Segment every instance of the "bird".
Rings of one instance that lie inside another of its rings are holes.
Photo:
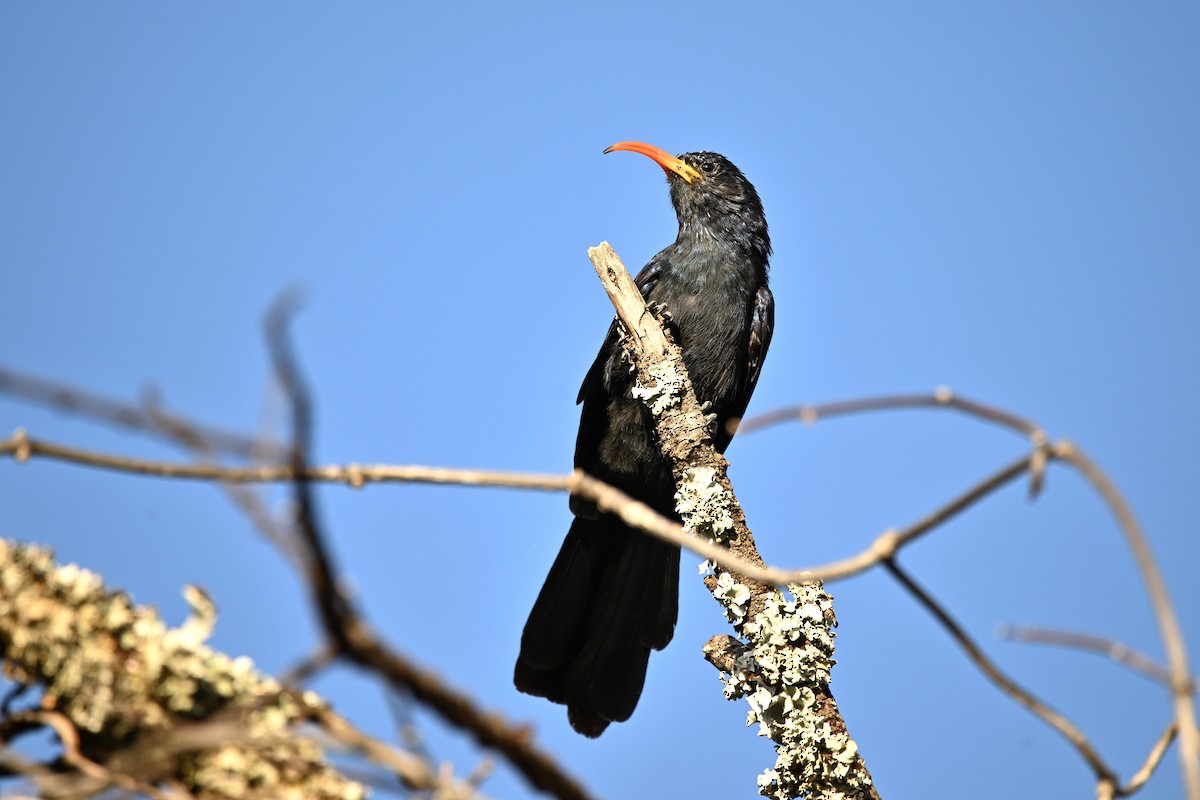
[[[642,694],[651,650],[665,649],[673,636],[678,613],[679,548],[630,528],[581,497],[570,498],[574,518],[523,629],[513,682],[519,691],[565,705],[572,729],[589,738],[599,737],[611,723],[629,720]],[[603,153],[626,151],[646,155],[664,170],[679,228],[676,240],[653,257],[634,279],[645,300],[664,311],[670,332],[679,346],[697,397],[711,415],[715,448],[723,454],[756,386],[773,333],[775,303],[767,282],[771,243],[760,197],[752,184],[730,160],[718,153],[702,151],[675,156],[650,144],[626,141],[609,146]],[[632,394],[634,376],[620,340],[619,323],[615,318],[577,396],[582,408],[574,456],[574,466],[648,504],[658,512],[675,520],[673,472],[656,445],[653,420],[643,402]]]

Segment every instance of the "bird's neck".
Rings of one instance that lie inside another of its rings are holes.
[[[693,251],[726,251],[726,257],[741,261],[745,261],[757,271],[766,271],[771,250],[770,242],[765,224],[748,217],[744,218],[738,215],[726,215],[708,219],[696,214],[696,216],[680,217],[676,247],[682,250]]]

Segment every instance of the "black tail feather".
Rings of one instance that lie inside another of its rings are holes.
[[[672,637],[678,609],[679,549],[628,528],[617,519],[604,514],[596,519],[575,518],[525,626],[513,680],[520,691],[567,705],[571,726],[584,735],[598,737],[612,721],[626,721],[636,706],[644,684],[650,649],[663,649]]]

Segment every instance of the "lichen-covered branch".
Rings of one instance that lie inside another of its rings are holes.
[[[364,787],[333,770],[314,740],[293,735],[292,727],[308,718],[307,703],[320,703],[314,696],[296,697],[254,669],[248,658],[231,658],[204,645],[216,619],[211,601],[197,588],[186,593],[193,614],[180,628],[168,628],[152,609],[135,606],[126,594],[106,589],[98,575],[73,565],[59,566],[48,549],[0,540],[0,652],[7,674],[18,682],[42,687],[41,709],[58,713],[76,731],[79,756],[139,785],[175,784],[201,800],[303,798],[357,800],[365,795]]]
[[[705,645],[706,656],[726,674],[726,696],[745,698],[750,708],[748,721],[776,744],[777,764],[759,776],[759,794],[774,798],[806,797],[834,800],[878,797],[872,779],[829,691],[835,621],[831,599],[818,583],[788,586],[788,593],[717,566],[705,581],[741,638]],[[718,542],[751,564],[764,565],[727,475],[727,463],[712,445],[708,419],[690,384],[679,348],[666,334],[659,319],[650,310],[617,255],[606,242],[588,251],[594,266],[627,332],[623,340],[637,371],[635,394],[645,401],[653,416],[659,443],[672,468],[677,487],[676,507],[688,532]]]

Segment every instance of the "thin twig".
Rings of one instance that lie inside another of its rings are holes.
[[[869,412],[920,408],[952,410],[1008,428],[1029,440],[1035,452],[1031,473],[1030,496],[1036,496],[1042,490],[1044,479],[1045,455],[1038,455],[1044,452],[1048,438],[1043,428],[1032,421],[992,405],[958,395],[949,386],[941,386],[931,393],[898,394],[786,407],[742,420],[730,420],[729,427],[742,433],[750,433],[790,421],[799,421],[809,426],[822,419]]]
[[[809,425],[821,419],[867,412],[920,408],[947,408],[961,411],[973,417],[984,419],[1013,430],[1035,440],[1035,445],[1044,442],[1045,434],[1042,428],[1031,421],[994,406],[957,395],[948,387],[942,386],[931,393],[897,394],[823,403],[785,407],[741,420],[737,425],[737,431],[743,434],[753,432],[785,422],[798,420]]]
[[[278,677],[279,683],[287,687],[300,687],[334,663],[338,654],[334,648],[323,644],[302,660],[286,670]]]
[[[410,693],[397,690],[393,685],[381,686],[391,716],[395,738],[402,742],[406,749],[423,757],[431,763],[437,760],[427,744],[416,721],[414,711],[416,705]]]
[[[194,424],[160,409],[156,415],[134,405],[60,383],[33,376],[0,366],[0,392],[45,406],[82,415],[119,426],[153,434],[171,434],[173,422],[199,433],[217,451],[243,458],[255,457],[286,458],[286,448],[276,443],[259,440],[220,428]]]
[[[414,791],[428,791],[441,800],[465,800],[476,797],[484,800],[470,780],[456,778],[450,771],[434,769],[431,762],[386,744],[364,733],[324,703],[307,702],[302,694],[294,693],[295,700],[307,711],[310,720],[336,742],[361,754],[372,762],[388,770],[398,777],[405,787]]]
[[[1152,748],[1143,764],[1127,783],[1116,789],[1116,796],[1129,796],[1141,789],[1151,776],[1160,763],[1167,750],[1177,736],[1178,730],[1178,722],[1173,719],[1160,736]]]
[[[95,782],[86,792],[90,795],[111,786],[116,786],[128,792],[146,795],[157,800],[179,800],[179,793],[172,791],[163,791],[154,786],[108,768],[84,756],[81,750],[79,733],[69,719],[62,714],[54,711],[39,710],[23,712],[15,716],[32,721],[50,728],[55,732],[62,746],[63,760],[85,777]]]
[[[20,429],[0,444],[0,456],[9,455],[20,463],[36,458],[56,460],[125,473],[156,477],[237,483],[266,483],[295,482],[300,475],[304,481],[342,484],[357,488],[373,483],[423,483],[566,492],[587,498],[606,511],[617,514],[630,525],[691,550],[715,563],[759,581],[780,584],[805,581],[804,570],[788,571],[754,564],[725,549],[685,532],[680,525],[617,489],[577,470],[565,475],[447,468],[411,465],[335,465],[298,467],[294,464],[251,467],[236,467],[142,459],[114,455],[63,445],[32,437]]]
[[[880,534],[871,544],[857,554],[826,564],[785,573],[786,582],[799,583],[817,581],[828,582],[856,575],[876,566],[899,553],[901,549],[935,528],[945,523],[986,496],[996,491],[1029,470],[1032,462],[1030,456],[1024,456],[982,480],[964,492],[910,525],[900,529],[889,529]]]
[[[110,455],[32,438],[19,428],[7,439],[0,442],[0,456],[9,455],[20,463],[35,456],[127,473],[158,477],[239,483],[280,483],[297,481],[339,483],[355,488],[378,482],[448,484],[516,488],[551,491],[566,491],[571,478],[567,476],[501,471],[457,469],[420,466],[388,465],[307,466],[299,473],[292,464],[235,467],[144,459]]]
[[[1061,441],[1049,444],[1042,428],[1022,418],[979,402],[956,397],[949,389],[943,388],[931,395],[899,395],[814,406],[798,406],[747,420],[741,430],[755,430],[789,420],[799,420],[810,423],[824,416],[878,410],[923,407],[953,408],[974,417],[985,419],[1007,427],[1029,438],[1034,448],[1030,461],[1032,478],[1031,495],[1040,491],[1045,464],[1050,460],[1058,460],[1070,465],[1086,479],[1101,496],[1114,515],[1131,550],[1149,596],[1168,660],[1169,686],[1179,728],[1181,767],[1190,800],[1200,800],[1200,735],[1193,698],[1193,683],[1184,640],[1174,608],[1167,593],[1165,582],[1134,513],[1116,486],[1104,471],[1071,442]]]
[[[619,490],[578,470],[565,475],[445,468],[414,465],[335,465],[298,467],[294,464],[251,467],[234,467],[131,458],[106,454],[49,442],[18,430],[8,439],[0,442],[0,455],[10,455],[19,462],[39,457],[140,475],[234,483],[293,482],[300,476],[307,482],[324,482],[360,487],[373,483],[421,483],[512,488],[573,493],[594,502],[601,510],[618,515],[628,525],[685,548],[749,580],[771,585],[831,581],[859,574],[972,504],[1029,469],[1030,460],[1027,456],[995,473],[932,513],[905,528],[887,530],[859,554],[827,564],[797,569],[784,569],[752,561],[728,549],[687,533],[680,525]]]
[[[1115,784],[1117,777],[1092,746],[1085,735],[1063,715],[1049,707],[1006,675],[982,650],[944,608],[893,560],[887,560],[882,564],[896,579],[947,631],[977,668],[1006,694],[1019,704],[1025,707],[1068,740],[1092,768],[1098,781],[1109,781]]]
[[[1156,682],[1170,687],[1170,671],[1147,655],[1115,639],[1076,632],[1021,625],[1005,625],[997,629],[997,638],[1018,642],[1052,645],[1098,653]],[[1193,681],[1193,694],[1195,685]]]
[[[1052,456],[1073,465],[1097,490],[1116,518],[1134,557],[1149,596],[1167,656],[1172,701],[1179,728],[1179,756],[1189,799],[1200,800],[1200,739],[1192,690],[1192,678],[1184,639],[1174,607],[1168,595],[1165,582],[1136,516],[1117,487],[1102,469],[1071,442],[1057,442],[1050,451]]]
[[[162,407],[161,397],[156,393],[147,393],[143,401],[146,412],[170,440],[196,455],[198,463],[220,466],[218,445],[208,438],[209,430],[181,417],[166,414]],[[299,556],[285,529],[274,519],[262,497],[254,487],[224,481],[219,484],[228,499],[244,514],[254,527],[279,549],[289,560],[296,562]],[[290,449],[272,445],[272,449],[286,456]]]

